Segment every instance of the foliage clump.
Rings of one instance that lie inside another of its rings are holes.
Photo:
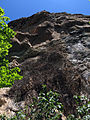
[[[46,85],[43,85],[43,89],[42,90],[39,94],[38,98],[37,99],[35,98],[34,97],[33,102],[30,106],[31,110],[30,114],[31,118],[31,120],[57,120],[62,117],[63,106],[61,102],[60,104],[60,99],[58,98],[60,98],[58,93],[54,92],[51,90],[48,92],[47,93]]]
[[[58,119],[63,120],[61,119],[62,117],[63,106],[61,102],[60,104],[59,98],[59,94],[50,90],[51,91],[47,92],[46,85],[43,85],[43,88],[41,92],[40,92],[38,97],[37,98],[33,98],[33,103],[29,105],[31,106],[26,107],[25,110],[23,110],[17,113],[16,116],[12,117],[13,118],[8,118],[4,116],[0,116],[3,117],[5,118],[1,120],[60,120]],[[26,113],[26,111],[28,111],[28,107],[30,111],[29,112],[30,113]]]
[[[9,61],[7,60],[7,56],[10,48],[12,47],[11,42],[11,40],[10,39],[14,37],[16,33],[11,29],[8,27],[7,21],[11,20],[9,18],[4,16],[4,14],[5,14],[3,9],[0,7],[0,88],[4,87],[8,87],[12,86],[12,85],[16,79],[17,80],[22,79],[22,76],[21,76],[17,73],[20,72],[20,69],[17,67],[11,69],[9,66]]]
[[[60,103],[59,98],[59,94],[55,92],[54,92],[51,90],[47,92],[46,86],[44,84],[43,86],[43,90],[40,92],[38,97],[37,98],[33,98],[33,102],[29,106],[22,110],[16,113],[16,116],[9,118],[7,118],[7,117],[3,115],[1,117],[0,116],[1,120],[63,120],[63,117],[62,116],[63,112],[64,112],[62,103]],[[78,105],[76,109],[76,113],[74,114],[72,114],[68,115],[66,119],[64,119],[65,120],[90,120],[90,103],[86,97],[84,96],[74,96],[74,98],[77,104]]]
[[[90,120],[90,101],[86,98],[88,97],[82,96],[76,96],[75,94],[74,98],[76,102],[77,106],[75,115],[72,114],[67,117],[67,120]]]

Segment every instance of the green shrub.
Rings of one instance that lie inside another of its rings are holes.
[[[16,112],[16,116],[9,118],[8,118],[5,116],[4,115],[0,116],[1,119],[0,120],[63,120],[62,117],[63,110],[63,106],[60,102],[59,99],[59,95],[57,93],[50,90],[51,91],[47,92],[46,87],[46,85],[43,85],[43,90],[42,90],[37,98],[33,98],[33,100],[32,104],[29,104],[31,105],[22,110],[17,113]],[[76,111],[75,115],[72,114],[67,117],[66,120],[90,120],[90,103],[86,97],[82,96],[74,96],[74,98],[78,106],[76,109],[77,109],[77,113]],[[30,112],[27,112],[28,111]]]
[[[1,118],[5,118],[0,120],[59,120],[57,119],[61,120],[60,119],[62,116],[63,106],[60,102],[59,99],[59,95],[57,93],[50,90],[51,91],[47,92],[46,87],[46,85],[43,85],[43,89],[40,93],[38,97],[39,98],[33,98],[33,103],[29,105],[30,112],[26,114],[26,112],[28,108],[28,107],[24,110],[21,111],[16,114],[17,115],[11,118],[7,118],[6,116],[1,116]]]
[[[17,73],[21,71],[20,70],[18,67],[16,67],[12,69],[9,68],[9,61],[7,59],[8,52],[11,47],[12,47],[10,38],[13,38],[16,33],[11,29],[9,28],[7,23],[6,22],[11,19],[8,19],[10,18],[4,16],[4,11],[0,6],[0,88],[4,87],[8,87],[12,86],[12,85],[16,79],[17,80],[22,79],[22,76],[21,76]]]
[[[74,96],[74,98],[76,102],[76,104],[79,106],[75,109],[78,111],[74,114],[76,115],[72,115],[72,114],[67,117],[67,120],[90,120],[90,101],[86,98],[88,97],[82,96]]]
[[[51,91],[47,92],[46,87],[46,85],[43,85],[43,89],[40,93],[37,99],[35,98],[34,97],[33,102],[30,106],[31,110],[29,116],[30,114],[30,120],[59,120],[57,119],[61,118],[62,114],[61,113],[63,110],[63,105],[60,103],[59,98],[59,94],[57,94],[57,93],[50,90]]]

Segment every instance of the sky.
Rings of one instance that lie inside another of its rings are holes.
[[[22,17],[27,17],[32,15],[43,10],[45,10],[52,13],[54,12],[56,13],[61,12],[65,12],[75,14],[79,14],[90,15],[90,1],[88,0],[0,0],[0,7],[2,7],[5,11],[5,16],[7,16],[12,20],[18,19]]]

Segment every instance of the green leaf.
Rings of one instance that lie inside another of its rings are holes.
[[[10,28],[8,26],[6,22],[6,21],[10,20],[8,17],[4,16],[4,11],[0,6],[0,88],[3,87],[9,87],[13,85],[15,80],[19,80],[22,79],[22,75],[21,77],[18,73],[21,71],[20,68],[16,67],[11,69],[9,66],[9,63],[7,59],[6,59],[10,48],[12,47],[10,38],[13,38],[16,33]]]

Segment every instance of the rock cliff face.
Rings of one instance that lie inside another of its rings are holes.
[[[77,14],[57,13],[50,13],[46,11],[42,11],[32,16],[27,18],[23,18],[10,22],[9,25],[17,34],[16,34],[15,38],[12,39],[12,42],[13,46],[9,54],[9,58],[11,62],[14,66],[19,66],[21,69],[21,75],[23,75],[23,79],[19,81],[16,81],[10,91],[10,95],[14,97],[17,101],[24,101],[25,99],[26,103],[32,102],[31,101],[32,96],[37,96],[37,95],[41,88],[42,83],[43,84],[47,84],[47,88],[55,90],[59,92],[61,96],[61,97],[60,101],[64,104],[65,108],[65,113],[68,114],[69,112],[73,112],[74,104],[72,98],[73,100],[73,95],[78,94],[84,94],[88,96],[89,98],[90,88],[90,26],[89,22],[90,20],[90,16],[86,16],[81,14]]]

